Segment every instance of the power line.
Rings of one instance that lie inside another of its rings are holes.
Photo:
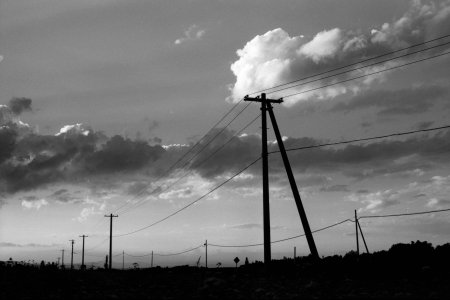
[[[330,78],[360,70],[377,65],[391,61],[397,60],[397,59],[409,56],[436,48],[444,46],[450,44],[450,41],[445,43],[437,45],[416,51],[408,53],[388,59],[376,62],[356,68],[352,68],[352,69],[322,77],[312,80],[293,85],[275,90],[268,93],[268,94],[272,94],[281,91],[308,84]]]
[[[438,127],[430,128],[411,131],[394,133],[385,135],[377,136],[366,138],[362,138],[343,141],[337,142],[328,143],[313,145],[298,147],[286,149],[286,151],[293,151],[309,149],[331,146],[346,144],[371,140],[387,138],[391,137],[398,136],[408,135],[421,132],[426,132],[439,130],[446,129],[450,128],[450,125],[447,125]],[[268,152],[268,154],[272,154],[277,153],[280,151],[278,150],[274,150],[276,151],[272,151]]]
[[[352,143],[356,142],[372,140],[396,136],[400,136],[410,134],[421,132],[425,132],[444,129],[450,128],[450,124],[445,126],[404,132],[396,133],[386,135],[367,138],[354,139],[352,140],[338,142],[315,145],[286,149],[286,151],[292,151],[323,147],[328,146],[344,144]],[[129,233],[119,235],[115,236],[117,237],[128,235],[138,232],[153,226],[164,221],[169,218],[194,204],[213,192],[217,189],[224,185],[247,169],[262,158],[258,158],[237,173],[199,198],[180,209],[171,214],[164,218],[145,227],[139,229]],[[280,151],[272,151],[267,153],[270,154],[277,153]]]
[[[154,181],[157,181],[168,175],[170,171],[192,151],[198,145],[207,137],[209,133],[213,130],[232,112],[243,100],[241,100],[238,102],[221,117],[218,122],[215,123],[212,128],[211,128],[205,133],[201,139],[196,142],[193,146],[189,148],[187,152],[186,152],[176,161],[160,176]],[[135,197],[135,198],[143,193],[150,185],[150,183],[141,189],[141,190]],[[129,202],[125,202],[125,203],[114,211],[114,213],[116,213],[121,209],[127,205],[129,204]]]
[[[161,257],[168,256],[174,256],[179,255],[193,251],[202,247],[203,247],[203,244],[196,247],[185,250],[180,252],[174,253],[165,254],[153,253],[154,256],[163,256]],[[126,253],[124,254],[131,257],[139,258],[142,257],[148,257],[152,255],[152,253],[145,254],[141,255],[133,255]]]
[[[234,117],[231,121],[230,121],[216,134],[193,156],[188,160],[181,166],[181,169],[183,169],[194,159],[202,152],[206,149],[207,146],[213,142],[216,138],[222,134],[225,130],[237,117],[243,113],[243,111],[247,109],[250,104],[249,102],[238,114],[237,113]],[[132,206],[127,210],[127,209],[121,212],[122,215],[127,212],[136,208],[143,202],[145,201],[145,197]],[[149,194],[153,194],[157,189],[162,187],[163,184],[162,184],[158,186]],[[251,121],[245,128],[247,128],[252,123],[255,121]],[[177,179],[176,183],[180,181],[181,179],[185,177],[185,175],[178,180]],[[163,193],[164,191],[168,189],[167,187],[165,190],[158,193],[159,194]],[[175,184],[171,185],[172,186]]]
[[[343,83],[370,76],[388,71],[400,68],[406,66],[421,62],[442,56],[449,54],[450,54],[450,52],[445,52],[443,53],[431,56],[421,59],[417,60],[407,63],[388,68],[378,71],[358,76],[343,80],[325,85],[310,89],[303,91],[290,94],[282,97],[284,98],[288,98],[294,96],[311,92],[317,90],[332,86]]]
[[[395,217],[402,216],[419,215],[433,213],[441,212],[450,211],[450,208],[444,209],[425,211],[409,213],[391,214],[383,215],[361,216],[356,219],[375,218]],[[248,247],[263,246],[263,243],[250,244],[242,245],[223,245],[207,243],[210,246],[226,248],[243,248]],[[334,227],[347,222],[356,222],[351,219],[346,219],[330,225],[329,225],[313,231],[311,232],[315,233]],[[285,241],[294,239],[305,236],[305,233],[300,235],[292,236],[290,237],[273,241],[270,243],[277,243]]]
[[[301,78],[285,83],[273,86],[269,88],[264,89],[248,94],[251,95],[258,94],[264,92],[277,88],[292,84],[301,81],[319,76],[347,68],[353,66],[366,62],[387,56],[400,52],[417,47],[436,41],[450,37],[450,34],[442,36],[430,40],[409,46],[404,48],[389,52],[356,62],[319,73]]]
[[[392,214],[384,215],[380,215],[362,216],[358,217],[358,219],[375,218],[395,217],[400,216],[401,216],[420,215],[425,214],[440,212],[450,211],[450,208],[446,208],[448,209],[444,209],[425,211],[409,213]]]
[[[259,114],[231,137],[223,144],[217,148],[207,157],[197,164],[194,166],[197,168],[205,163],[217,153],[227,146],[230,142],[234,140],[234,138],[240,134],[251,125],[258,119],[259,119],[261,115]],[[174,182],[158,193],[159,196],[161,194],[168,190],[190,174],[195,170],[191,170],[180,177]],[[146,199],[143,199],[143,201],[141,201],[135,205],[135,206],[128,210],[124,210],[121,214],[122,216],[127,213],[132,209],[135,209],[144,204]]]
[[[208,243],[209,246],[219,247],[228,248],[241,248],[258,246],[262,246],[265,244],[263,243],[252,244],[240,245],[221,245]],[[320,232],[321,231],[337,226],[346,222],[352,221],[350,219],[346,219],[341,221],[312,231],[312,233]],[[277,243],[285,241],[294,239],[305,236],[305,234],[301,234],[301,235],[292,236],[287,238],[284,238],[279,240],[271,241],[271,244]]]
[[[119,237],[133,234],[151,227],[156,225],[166,220],[191,206],[209,195],[224,185],[243,172],[252,166],[262,158],[259,157],[245,167],[226,180],[209,191],[200,197],[195,200],[196,201],[191,202],[178,210],[163,218],[151,224],[141,228],[128,233],[117,235],[113,237]]]

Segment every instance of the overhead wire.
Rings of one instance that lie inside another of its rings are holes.
[[[373,75],[399,68],[435,58],[445,55],[450,54],[450,52],[446,52],[392,67],[348,79],[307,90],[286,95],[282,98],[286,98],[305,93],[324,88],[346,82]],[[448,37],[450,36],[449,34],[441,37],[408,47],[387,53],[338,68],[307,77],[259,91],[265,91],[279,87],[285,86],[296,82],[345,68],[378,58],[402,51]],[[198,199],[177,211],[164,218],[145,227],[132,232],[115,236],[117,237],[132,234],[153,226],[167,219],[192,205],[205,197],[228,182],[233,178],[241,173],[261,159],[259,158],[229,179]],[[291,151],[310,148],[315,148],[321,146],[327,146],[353,142],[378,138],[382,138],[382,136],[369,138],[334,143],[330,143],[319,145],[314,145],[306,147],[300,147],[293,149],[286,149],[286,151]],[[187,152],[168,169],[168,172],[186,156],[196,146],[201,142],[214,127],[213,127]],[[233,106],[216,124],[215,127],[227,116],[231,113],[231,112],[243,100],[241,100]],[[414,52],[417,53],[432,49],[443,45],[437,45],[439,46],[430,47],[426,49]],[[390,136],[414,133],[412,132],[405,133],[399,133],[391,135]],[[414,132],[434,130],[437,129],[431,129],[425,130],[414,131]],[[115,210],[117,211],[130,202],[127,203]],[[404,56],[399,56],[392,59],[397,59]],[[268,154],[274,153],[280,151],[272,151]],[[448,128],[448,125],[440,128]],[[259,93],[257,92],[253,92],[252,94]],[[140,191],[144,192],[145,188]]]
[[[375,215],[359,216],[358,219],[377,218],[395,217],[402,216],[420,215],[424,214],[435,213],[441,212],[450,211],[450,207],[446,209],[433,210],[417,212],[407,213],[390,214],[384,215]]]
[[[133,255],[126,252],[125,251],[125,255],[132,257],[138,258],[142,257],[157,256],[163,257],[166,256],[173,256],[180,255],[186,253],[191,252],[205,246],[202,244],[196,247],[181,251],[182,252],[170,253],[165,254],[159,253],[149,253],[141,255]]]
[[[216,154],[224,148],[239,135],[251,125],[258,119],[262,116],[259,114],[253,119],[237,132],[230,137],[227,141],[217,148],[199,163],[195,165],[196,169],[205,163]],[[193,173],[194,169],[192,169],[186,173],[178,178],[176,181],[169,185],[163,190],[157,193],[161,194],[165,192],[178,183],[183,179],[189,175]],[[135,209],[145,204],[145,199],[139,203],[137,204],[131,209]],[[131,210],[124,210],[121,214],[122,216],[130,211]]]
[[[415,130],[411,131],[400,132],[383,135],[370,137],[366,138],[362,138],[347,140],[336,142],[325,143],[298,147],[284,149],[287,151],[286,152],[318,148],[329,146],[333,146],[359,142],[381,139],[398,136],[408,135],[423,132],[427,132],[441,130],[450,128],[450,125],[445,125],[443,126],[435,127],[431,128]],[[268,154],[280,153],[280,150],[275,150],[273,151],[269,151]]]
[[[377,71],[358,76],[343,80],[324,85],[306,90],[289,94],[287,95],[282,96],[282,98],[287,98],[311,92],[317,90],[336,85],[356,80],[362,78],[378,74],[396,69],[404,67],[410,65],[425,61],[439,57],[450,54],[450,52],[444,52],[439,54],[431,56],[421,59],[415,60],[411,62],[406,63],[392,67]]]
[[[267,94],[271,94],[279,92],[285,90],[300,86],[335,77],[345,74],[371,67],[402,58],[427,51],[433,49],[441,47],[450,44],[450,41],[445,43],[433,46],[412,52],[407,53],[402,55],[391,58],[385,60],[379,61],[366,65],[356,68],[352,68],[352,69],[337,73],[322,77],[308,81],[286,87],[281,88],[273,91],[271,91]]]
[[[208,243],[208,246],[218,247],[227,248],[242,248],[259,246],[263,246],[265,244],[263,243],[250,244],[240,245],[221,245],[212,243]],[[350,219],[346,219],[336,223],[317,229],[312,231],[312,233],[315,233],[331,228],[347,222],[351,221]],[[299,235],[293,236],[273,241],[269,242],[272,244],[294,239],[305,236],[305,234],[301,234]]]
[[[157,181],[168,175],[170,171],[172,171],[175,166],[180,162],[190,153],[207,137],[210,132],[216,128],[243,100],[240,100],[235,104],[214,124],[212,128],[211,128],[191,147],[166,170],[163,174],[158,177],[155,181]],[[118,213],[122,208],[126,206],[130,202],[125,202],[125,203],[114,211],[114,213]],[[150,185],[150,183],[141,189],[141,191],[134,197],[138,196],[144,192]]]
[[[203,146],[197,153],[184,163],[181,167],[181,169],[183,169],[193,160],[201,153],[205,150],[208,145],[209,145],[224,132],[229,125],[246,110],[251,103],[248,103],[245,107],[234,116],[227,124],[206,143]],[[138,206],[141,202],[145,201],[145,198],[139,201],[128,209],[123,209],[125,210],[121,212],[122,216],[125,212],[128,212]],[[153,194],[164,185],[162,184],[161,184],[155,188],[150,194]],[[157,193],[159,194],[163,193],[166,189],[163,191]]]
[[[363,138],[337,142],[331,143],[326,143],[317,145],[313,145],[286,149],[286,151],[292,151],[323,147],[335,145],[338,145],[371,140],[404,135],[416,133],[421,132],[426,132],[438,130],[446,129],[450,128],[450,124],[445,126],[442,126],[433,128],[423,129],[405,132],[394,133],[386,135],[367,138]],[[199,201],[214,191],[227,183],[232,179],[240,174],[261,159],[260,157],[250,164],[216,187],[193,202],[162,219],[147,226],[132,232],[126,234],[118,235],[116,236],[120,236],[132,234],[153,226],[169,218]],[[277,153],[281,151],[271,151],[267,153],[269,154]]]
[[[247,94],[252,95],[257,94],[271,90],[277,88],[289,85],[301,81],[319,76],[329,73],[337,71],[353,66],[366,62],[384,57],[397,53],[434,42],[438,40],[444,39],[450,37],[450,34],[448,34],[419,43],[406,47],[396,50],[388,52],[375,56],[342,66],[329,70],[311,75],[306,76],[295,80],[263,89]]]
[[[218,185],[217,185],[212,189],[200,197],[172,213],[165,217],[144,227],[138,229],[127,233],[115,235],[114,237],[120,237],[130,235],[136,233],[154,226],[166,220],[175,215],[188,208],[209,195],[230,181],[240,174],[242,173],[252,166],[262,158],[259,157],[253,161],[249,164],[223,182]]]

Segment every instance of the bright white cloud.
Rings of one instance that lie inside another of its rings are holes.
[[[318,63],[328,58],[333,58],[337,53],[340,48],[340,44],[342,41],[342,31],[338,28],[331,29],[333,30],[319,32],[311,41],[305,44],[298,50],[299,54],[302,54],[311,59],[316,63]],[[351,48],[354,43],[351,40],[347,42],[346,49]]]
[[[76,123],[78,124],[71,125],[67,125],[63,126],[60,130],[56,135],[57,136],[65,134],[74,135],[81,135],[88,136],[91,130],[87,128],[82,124],[80,123]]]
[[[195,25],[190,26],[187,30],[184,31],[184,36],[175,40],[174,44],[178,45],[188,41],[192,41],[199,40],[203,37],[206,31],[205,29],[202,29],[198,26],[194,24]]]
[[[450,24],[450,1],[414,1],[407,12],[399,19],[391,23],[384,23],[379,29],[366,29],[367,34],[360,34],[361,30],[347,31],[337,28],[321,31],[309,40],[301,35],[291,37],[287,32],[280,28],[269,31],[262,35],[257,35],[252,39],[241,49],[237,50],[238,60],[231,65],[231,69],[236,77],[235,83],[230,86],[231,96],[226,100],[236,102],[248,93],[269,88],[281,84],[316,74],[353,63],[357,60],[377,55],[425,41],[430,38],[434,38],[439,35],[440,28]],[[299,85],[292,88],[287,92],[272,93],[271,97],[280,97],[296,93],[298,94],[285,99],[285,104],[290,105],[302,100],[313,99],[331,99],[339,95],[347,93],[355,93],[370,86],[387,75],[380,74],[341,84],[335,82],[378,71],[402,62],[398,61],[365,69],[356,73],[342,75],[338,78],[322,78],[311,83]],[[310,91],[318,86],[334,84],[323,89]]]
[[[40,208],[49,204],[47,200],[43,199],[39,199],[41,200],[22,200],[21,205],[23,208],[28,209],[34,209],[39,210]]]

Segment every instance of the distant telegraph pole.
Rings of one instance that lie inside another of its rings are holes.
[[[65,268],[64,263],[64,254],[65,250],[64,249],[60,250],[62,251],[62,254],[61,259],[62,257],[61,268],[64,269]]]
[[[208,268],[208,243],[206,239],[204,246],[205,244],[205,267]]]
[[[85,238],[89,236],[83,235],[78,237],[82,237],[83,240],[82,245],[82,262],[81,269],[84,270],[86,268],[84,264],[84,252],[85,246],[84,248],[85,242]]]
[[[74,268],[73,263],[73,246],[75,241],[73,239],[68,241],[72,242],[71,243],[71,270]]]
[[[110,219],[110,238],[109,255],[109,269],[112,269],[112,231],[113,217],[118,217],[118,215],[113,215],[112,213],[109,215],[105,215],[105,217],[109,217]]]
[[[152,249],[151,256],[151,268],[153,268],[153,251]]]
[[[263,195],[263,219],[264,241],[264,263],[269,264],[271,260],[270,220],[269,195],[268,153],[267,148],[267,119],[266,112],[268,111],[283,161],[284,165],[295,201],[300,217],[306,237],[312,256],[319,259],[318,253],[300,196],[284,145],[272,108],[271,103],[282,103],[283,99],[267,99],[265,93],[262,93],[260,97],[252,98],[245,96],[243,101],[261,102],[262,136],[262,149]]]

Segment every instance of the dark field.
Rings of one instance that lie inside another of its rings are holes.
[[[57,298],[72,299],[92,299],[107,298],[111,299],[132,298],[157,299],[199,298],[258,299],[321,299],[326,298],[343,299],[358,299],[362,298],[383,299],[389,298],[404,299],[450,299],[450,243],[434,248],[428,243],[417,242],[410,244],[396,244],[389,250],[368,255],[364,254],[358,257],[354,252],[343,256],[324,257],[319,261],[314,261],[307,257],[298,258],[295,262],[291,259],[273,261],[271,268],[267,269],[261,264],[252,264],[238,268],[209,269],[189,267],[160,268],[133,270],[97,270],[75,271],[19,266],[1,266],[1,299],[53,299]]]

